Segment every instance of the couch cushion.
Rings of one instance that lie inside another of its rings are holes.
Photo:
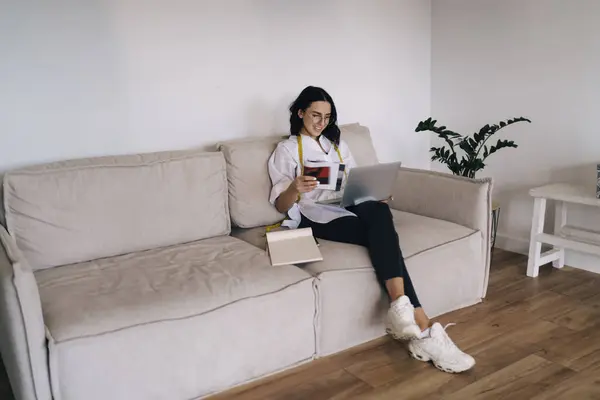
[[[277,145],[285,137],[279,136],[263,138],[236,140],[219,144],[218,148],[223,152],[227,165],[227,175],[229,186],[229,203],[231,219],[233,224],[240,227],[249,228],[261,225],[269,225],[282,220],[286,217],[277,211],[268,201],[272,185],[268,174],[267,167],[268,160]]]
[[[279,141],[283,140],[285,136],[271,136],[273,137],[235,140],[221,143],[217,146],[224,154],[227,165],[227,170],[229,185],[229,204],[232,222],[235,226],[246,228],[268,225],[281,221],[285,216],[277,211],[269,202],[269,194],[272,186],[267,169],[268,160]],[[377,159],[368,128],[357,123],[340,126],[342,137],[348,144],[358,165],[367,165],[377,163]]]
[[[425,251],[468,236],[476,231],[469,228],[450,222],[391,209],[395,226],[398,233],[404,258],[408,258]],[[339,270],[371,267],[370,259],[365,247],[324,240],[320,240],[320,248],[324,261],[309,263],[304,266],[305,270],[314,274],[331,270]],[[260,227],[252,229],[242,229],[236,228],[232,230],[232,235],[261,249],[266,249],[265,227]]]
[[[228,234],[230,230],[225,162],[220,152],[209,153],[189,150],[182,151],[74,160],[43,165],[9,172],[5,175],[4,184],[7,227],[33,269],[39,269],[198,240],[209,237]]]
[[[317,347],[319,356],[325,356],[385,335],[384,319],[389,307],[389,301],[377,279],[373,267],[341,269],[333,268],[318,272],[317,286],[320,304],[317,325],[318,336]],[[406,261],[406,266],[424,310],[432,318],[442,314],[480,302],[483,296],[486,271],[482,250],[483,237],[478,230],[467,236],[410,256]]]
[[[189,317],[210,311],[241,299],[258,296],[277,291],[305,279],[311,279],[310,275],[293,266],[272,268],[265,252],[233,237],[223,236],[187,244],[152,250],[55,268],[36,271],[45,322],[53,338],[57,342],[104,333],[142,324]]]
[[[474,230],[454,223],[400,211],[392,210],[395,226],[398,233],[402,251],[405,259],[409,259],[418,254],[466,237],[474,233]],[[323,255],[324,261],[307,264],[305,270],[315,275],[326,271],[365,268],[372,268],[368,253],[364,247],[334,242],[328,242],[326,246],[322,245],[321,251]]]
[[[486,272],[482,250],[483,235],[479,231],[450,222],[391,209],[395,225],[409,272],[424,309],[431,317],[479,302],[483,296]],[[317,320],[317,351],[320,356],[325,356],[379,337],[385,334],[383,319],[389,306],[389,302],[377,280],[366,247],[320,240],[323,261],[299,265],[303,270],[317,277],[316,283],[319,295],[319,312]],[[260,248],[267,247],[263,228],[248,229],[233,229],[231,234]]]
[[[358,123],[350,124],[340,125],[341,133],[341,138],[346,141],[358,166],[378,164],[378,159],[372,140],[369,128]]]
[[[314,279],[306,279],[275,292],[260,296],[242,299],[197,316],[141,325],[104,334],[55,343],[50,336],[48,344],[54,399],[67,400],[135,400],[164,399],[173,400],[196,399],[293,366],[312,359],[315,353],[315,300]]]

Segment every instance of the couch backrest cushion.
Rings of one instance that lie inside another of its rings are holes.
[[[270,156],[279,142],[286,137],[280,136],[236,140],[220,143],[218,147],[224,155],[227,166],[227,175],[229,186],[229,204],[232,223],[236,226],[246,228],[273,224],[284,219],[284,215],[278,212],[269,202],[269,196],[272,185],[267,170],[267,164]]]
[[[272,186],[267,169],[268,160],[278,143],[288,136],[273,136],[260,138],[233,140],[221,143],[217,146],[224,154],[227,165],[227,173],[229,184],[229,203],[231,218],[234,225],[243,228],[249,228],[268,225],[281,221],[285,216],[277,211],[269,202],[269,194]],[[355,124],[341,125],[342,137],[348,144],[358,165],[368,165],[378,163],[377,158],[368,128],[356,123]]]
[[[230,234],[226,172],[223,155],[218,152],[207,153],[195,150],[155,153],[65,161],[8,172],[4,179],[4,193],[7,228],[34,270],[193,241],[209,237]]]
[[[353,124],[341,125],[341,136],[347,143],[358,166],[378,164],[378,160],[369,129],[368,127],[360,125],[358,122]]]

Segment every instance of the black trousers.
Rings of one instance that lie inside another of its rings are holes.
[[[358,216],[356,217],[351,216],[339,218],[325,224],[316,223],[303,216],[299,228],[311,227],[315,237],[327,240],[364,246],[368,248],[369,254],[378,279],[382,285],[389,279],[399,277],[403,278],[404,286],[404,291],[415,308],[421,306],[406,267],[399,243],[399,239],[393,223],[392,215],[388,205],[382,202],[368,201],[355,206],[346,208]]]

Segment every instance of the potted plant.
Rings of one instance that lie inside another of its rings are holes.
[[[439,147],[431,147],[429,151],[433,153],[431,161],[438,161],[446,165],[453,174],[471,178],[475,178],[476,173],[485,167],[485,160],[492,154],[503,148],[516,148],[518,147],[513,140],[498,140],[495,144],[488,147],[487,141],[499,131],[504,128],[515,123],[522,122],[532,122],[528,119],[523,117],[519,117],[502,121],[497,124],[491,125],[487,124],[475,133],[471,137],[462,135],[447,129],[446,126],[436,126],[437,121],[430,117],[427,120],[419,122],[415,132],[428,131],[435,133],[447,143]],[[462,155],[457,154],[462,149]]]

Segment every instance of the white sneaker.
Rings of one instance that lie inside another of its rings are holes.
[[[386,332],[398,340],[407,340],[420,337],[421,331],[415,321],[414,312],[414,308],[407,296],[403,296],[392,302],[392,303],[388,311]]]
[[[445,372],[452,373],[459,373],[471,369],[475,364],[475,360],[469,355],[461,351],[454,343],[447,334],[445,330],[439,323],[435,323],[430,329],[430,336],[423,338],[410,341],[408,347],[411,357],[425,362],[432,361],[437,368]]]

